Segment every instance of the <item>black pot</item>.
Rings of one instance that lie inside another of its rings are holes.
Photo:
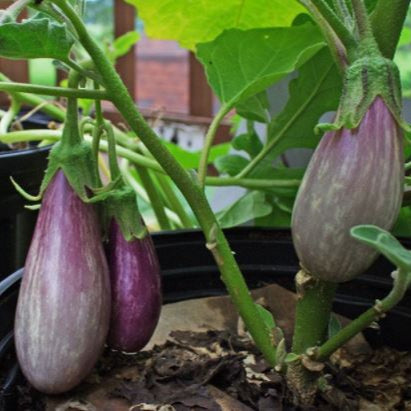
[[[44,147],[0,152],[0,253],[2,260],[0,267],[0,280],[23,265],[34,228],[37,216],[37,212],[23,208],[28,203],[15,189],[10,180],[11,175],[18,184],[31,194],[37,194],[47,165],[47,158],[49,151],[49,147]]]
[[[194,231],[166,232],[153,235],[162,270],[162,278],[164,301],[166,303],[204,296],[220,295],[225,293],[225,289],[211,255],[204,245],[205,241],[201,232]],[[298,262],[288,230],[263,229],[242,227],[234,229],[226,230],[226,234],[249,286],[255,288],[271,283],[277,283],[289,289],[294,290],[294,276],[298,269]],[[387,260],[380,258],[364,275],[350,282],[340,285],[335,300],[334,311],[351,318],[355,317],[374,304],[375,299],[382,298],[389,293],[392,283],[390,275],[394,268]],[[0,296],[0,364],[6,364],[8,377],[3,385],[0,398],[0,403],[10,404],[8,409],[15,410],[15,383],[20,377],[13,354],[10,334],[14,317],[14,311],[17,298],[18,280]],[[403,350],[411,350],[411,334],[403,331],[411,328],[411,294],[409,291],[402,302],[381,321],[379,330],[370,329],[365,332],[366,337],[372,346],[386,345]],[[401,241],[407,248],[411,248],[411,240]],[[6,363],[1,359],[9,355]],[[15,281],[22,273],[16,273]],[[13,283],[13,278],[9,278],[9,283]]]
[[[2,261],[0,268],[0,280],[10,273],[23,266],[37,217],[37,212],[25,209],[24,205],[28,203],[15,189],[10,180],[10,176],[14,178],[19,185],[31,194],[37,194],[47,165],[47,158],[50,147],[36,148],[37,143],[31,143],[28,149],[12,150],[7,146],[0,147],[0,254]],[[50,117],[38,111],[22,123],[23,129],[46,129],[50,121]],[[20,111],[19,117],[25,116],[29,109]]]

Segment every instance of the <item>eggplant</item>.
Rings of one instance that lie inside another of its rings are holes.
[[[397,218],[402,203],[404,174],[403,157],[403,132],[382,98],[376,97],[368,109],[357,128],[353,129],[343,128],[339,130],[326,133],[320,142],[310,161],[295,201],[292,219],[292,233],[294,245],[302,267],[305,271],[322,280],[337,283],[350,280],[368,268],[377,256],[377,252],[350,237],[350,227],[361,224],[373,224],[387,230],[391,229]]]
[[[109,231],[108,254],[112,293],[112,308],[111,321],[108,339],[108,344],[111,348],[127,352],[137,352],[147,344],[155,330],[160,315],[162,300],[160,273],[160,268],[154,245],[149,234],[140,239],[135,237],[127,241],[124,236],[117,222],[113,218],[110,224]]]
[[[103,349],[109,328],[111,298],[108,267],[102,243],[99,223],[93,205],[84,203],[69,184],[63,172],[59,170],[54,176],[46,189],[25,266],[23,278],[19,294],[15,322],[15,341],[17,356],[23,373],[31,384],[38,390],[45,393],[54,394],[64,392],[79,384],[90,372]]]

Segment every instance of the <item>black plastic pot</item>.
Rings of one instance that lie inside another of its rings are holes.
[[[0,267],[0,280],[23,265],[35,224],[37,212],[25,209],[24,206],[27,202],[16,191],[10,180],[10,175],[27,191],[32,194],[37,194],[47,163],[49,147],[38,148],[33,143],[29,148],[18,150],[11,150],[7,147],[0,148],[0,253],[2,260]],[[37,113],[22,123],[24,129],[45,129],[50,121],[49,117],[41,113]],[[19,114],[24,115],[24,110]]]
[[[0,253],[2,260],[0,267],[0,280],[10,273],[23,265],[37,217],[37,212],[23,208],[27,202],[15,189],[10,180],[10,175],[27,191],[32,194],[37,194],[47,163],[47,158],[49,151],[49,147],[34,148],[19,150],[0,152]]]
[[[154,234],[153,238],[161,264],[164,302],[168,303],[198,297],[225,294],[225,289],[211,255],[204,245],[204,236],[198,231],[182,231],[178,232]],[[293,248],[289,230],[247,228],[226,229],[227,236],[250,288],[255,288],[271,283],[277,283],[289,289],[294,289],[293,278],[298,269],[298,261]],[[391,288],[390,274],[394,268],[387,260],[380,258],[363,276],[339,287],[334,306],[335,311],[348,317],[356,316],[374,304],[375,299],[384,297]],[[3,368],[3,357],[10,355],[6,362],[7,372],[6,385],[0,392],[0,400],[12,410],[15,405],[15,383],[21,376],[17,369],[10,338],[18,289],[18,280],[0,296],[0,363]],[[403,331],[411,329],[411,293],[407,293],[402,302],[380,322],[380,330],[367,330],[365,334],[371,345],[376,346],[384,344],[402,350],[411,350],[411,334]],[[404,246],[411,248],[411,240],[402,240]],[[7,346],[2,353],[1,346]]]

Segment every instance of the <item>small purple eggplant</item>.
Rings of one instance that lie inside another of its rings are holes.
[[[326,133],[320,142],[309,164],[295,202],[292,220],[292,230],[294,245],[303,268],[314,276],[326,281],[339,283],[352,279],[370,266],[378,253],[350,237],[350,227],[361,224],[373,224],[385,229],[391,229],[399,213],[403,194],[403,180],[404,176],[402,130],[382,98],[377,97],[368,109],[358,127],[353,129],[342,129]]]
[[[160,314],[162,302],[160,275],[160,268],[153,242],[148,233],[141,239],[134,237],[127,242],[117,222],[113,219],[110,225],[109,231],[108,258],[110,271],[112,292],[112,307],[111,322],[108,340],[108,345],[112,348],[127,352],[135,352],[141,349],[147,344],[155,330]]]
[[[108,267],[101,240],[100,228],[93,205],[84,203],[69,184],[63,172],[59,170],[54,176],[46,189],[26,263],[18,300],[15,324],[15,342],[18,359],[23,372],[31,384],[40,391],[52,394],[64,392],[76,386],[92,369],[103,349],[108,331],[110,315],[110,289]]]

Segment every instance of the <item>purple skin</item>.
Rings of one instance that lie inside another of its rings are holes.
[[[26,262],[18,300],[15,323],[15,343],[18,360],[24,374],[28,380],[37,390],[51,394],[65,392],[80,383],[89,373],[96,362],[103,349],[109,326],[111,298],[108,267],[101,241],[100,227],[93,206],[82,201],[72,189],[61,169],[56,174],[46,190]]]
[[[353,239],[349,233],[351,227],[361,224],[373,224],[387,230],[391,229],[398,215],[402,201],[404,176],[402,131],[381,98],[377,97],[368,110],[358,128],[353,130],[346,129],[326,133],[320,142],[310,162],[298,193],[294,207],[292,221],[292,230],[294,246],[303,268],[314,276],[326,281],[335,282],[342,282],[352,279],[368,268],[377,256],[377,252]]]
[[[108,340],[108,345],[112,348],[127,352],[135,352],[140,350],[147,344],[155,330],[160,315],[162,300],[160,274],[160,269],[154,245],[150,236],[146,235],[143,239],[134,239],[127,243],[117,223],[113,220],[110,227],[108,250],[108,258],[110,270],[112,293],[112,307],[111,322]]]

